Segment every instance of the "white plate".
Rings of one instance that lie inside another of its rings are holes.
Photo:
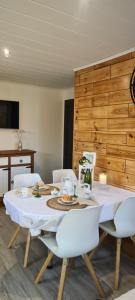
[[[57,201],[59,204],[65,205],[69,206],[74,205],[78,203],[78,200],[70,201],[71,202],[67,202],[61,201],[63,200],[59,198]]]

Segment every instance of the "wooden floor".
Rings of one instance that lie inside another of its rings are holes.
[[[15,228],[15,224],[10,219],[4,212],[4,209],[0,209],[0,300],[31,300],[29,299],[38,300],[55,300],[56,298],[58,284],[61,264],[61,262],[58,258],[54,258],[54,265],[53,269],[48,269],[42,281],[38,286],[33,283],[35,277],[41,266],[47,253],[44,245],[40,241],[36,239],[32,241],[30,256],[30,262],[27,269],[23,269],[24,242],[26,237],[26,231],[24,230],[18,239],[15,247],[9,251],[7,248],[7,244],[10,237]],[[119,291],[113,293],[114,265],[115,253],[113,248],[105,245],[104,244],[92,260],[96,271],[100,279],[106,294],[106,299],[110,300],[115,299],[115,297],[135,287],[135,260],[127,258],[126,256],[122,256],[121,283]],[[76,262],[76,268],[74,269],[69,268],[67,275],[63,300],[96,300],[100,299],[94,284],[85,267],[80,257]]]

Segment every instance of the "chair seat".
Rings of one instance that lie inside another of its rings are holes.
[[[68,253],[65,249],[63,250],[62,248],[58,248],[57,241],[56,242],[56,237],[53,233],[53,235],[48,235],[50,236],[45,235],[41,237],[38,238],[47,246],[47,248],[52,252],[57,256],[58,256],[58,257],[63,259],[68,257],[69,258],[77,257],[78,256],[82,255],[82,253],[80,253],[80,250],[73,252],[75,251],[70,252],[68,249]]]
[[[99,227],[100,225],[100,228],[109,234],[115,237],[117,237],[116,228],[114,223],[111,219],[111,221],[107,221],[102,223],[100,223]]]
[[[59,250],[58,247],[56,239],[54,235],[46,236],[46,235],[38,238],[47,246],[47,248],[51,250],[51,252],[52,252],[57,256],[61,258],[63,258],[61,255]]]

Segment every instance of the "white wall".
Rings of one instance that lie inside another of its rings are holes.
[[[62,96],[63,100],[74,99],[74,87],[73,87],[71,88],[70,88],[62,90]]]
[[[20,128],[25,130],[25,133],[23,135],[23,148],[32,149],[37,151],[35,158],[35,171],[40,173],[44,180],[49,181],[51,180],[51,170],[62,166],[63,138],[63,98],[61,90],[55,89],[44,88],[30,85],[14,83],[15,82],[8,82],[0,81],[0,99],[5,100],[19,100],[20,104]],[[15,130],[4,130],[0,129],[0,150],[11,149],[16,149],[17,145],[17,135]]]

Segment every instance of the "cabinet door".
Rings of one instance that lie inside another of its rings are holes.
[[[29,167],[24,166],[20,166],[18,167],[11,167],[11,189],[13,189],[13,184],[14,184],[13,180],[14,176],[20,174],[31,173],[31,168]]]
[[[1,196],[6,192],[8,191],[8,169],[4,168],[0,168],[0,196]]]

